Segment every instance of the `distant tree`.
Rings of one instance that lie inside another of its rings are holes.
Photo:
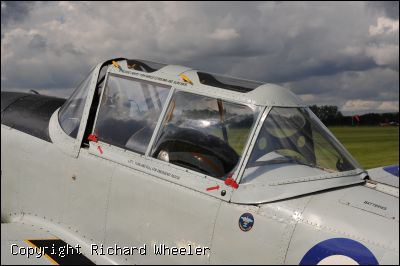
[[[339,111],[337,106],[327,105],[320,106],[314,105],[309,107],[314,113],[324,124],[328,126],[337,125],[345,125],[349,126],[353,124],[356,125],[368,125],[393,124],[399,123],[399,112],[389,113],[370,113],[362,115],[358,115],[357,117],[360,121],[354,121],[354,116],[345,116]]]
[[[326,125],[335,125],[340,124],[343,119],[343,114],[339,111],[337,106],[330,105],[316,106],[318,105],[313,105],[309,107],[319,119]]]
[[[360,116],[360,120],[361,120],[363,125],[371,125],[388,124],[392,122],[397,123],[399,122],[399,112],[395,112],[397,113],[370,113]]]

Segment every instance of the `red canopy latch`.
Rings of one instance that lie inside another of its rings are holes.
[[[88,136],[88,140],[96,143],[98,142],[98,138],[96,134],[91,134]]]
[[[234,189],[238,189],[239,185],[233,178],[229,177],[226,179],[225,180],[225,185],[233,187]]]

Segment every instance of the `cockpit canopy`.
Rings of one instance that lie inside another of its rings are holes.
[[[185,73],[191,77],[191,86],[181,86],[180,73],[165,73],[167,65],[137,60],[125,60],[123,72],[110,71],[111,65],[104,64],[99,73],[92,71],[78,87],[59,112],[59,122],[64,131],[72,138],[76,139],[89,88],[96,78],[95,96],[90,111],[96,117],[87,131],[96,134],[99,140],[110,145],[124,150],[158,159],[202,174],[220,179],[224,179],[238,172],[241,159],[247,154],[241,183],[258,183],[273,178],[289,179],[303,176],[326,175],[354,170],[361,167],[311,111],[309,108],[299,105],[294,95],[275,85],[267,86],[257,82],[236,79],[208,73],[189,70]],[[136,71],[148,73],[145,75],[168,75],[169,79],[164,78],[142,79],[140,75],[128,75]],[[255,130],[258,124],[260,129]]]

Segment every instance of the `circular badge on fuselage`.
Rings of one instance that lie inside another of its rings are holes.
[[[250,213],[245,213],[240,216],[238,224],[239,224],[239,228],[243,231],[247,232],[247,231],[251,230],[254,224],[254,218],[252,214]]]
[[[321,242],[312,247],[304,256],[301,261],[299,265],[379,265],[379,264],[373,253],[364,245],[354,240],[345,238],[333,238]]]

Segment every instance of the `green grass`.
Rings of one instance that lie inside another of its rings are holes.
[[[249,129],[235,128],[230,128],[232,129],[227,129],[227,132],[229,144],[236,152],[238,155],[242,155],[242,152],[248,138],[249,133],[250,135],[250,131]],[[223,136],[222,131],[223,130],[217,129],[212,132],[214,136],[216,136],[223,140]]]
[[[329,128],[332,132],[364,168],[367,169],[394,164],[399,164],[399,127],[331,127]]]

